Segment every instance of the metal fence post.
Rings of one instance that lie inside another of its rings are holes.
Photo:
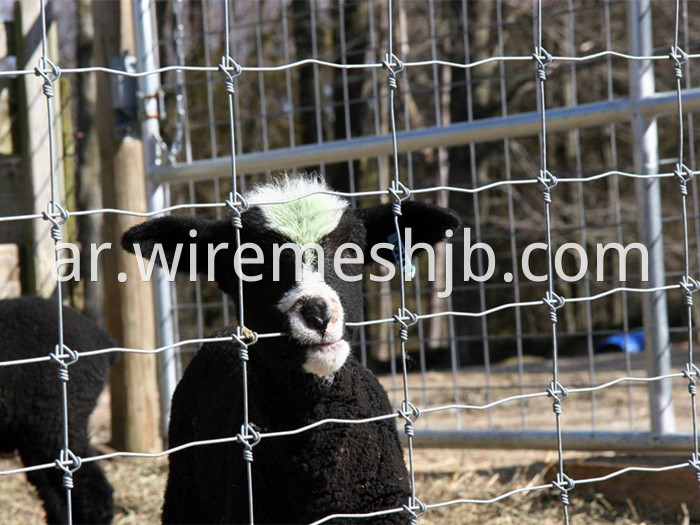
[[[638,110],[639,104],[643,99],[654,95],[655,85],[652,60],[630,60],[630,98],[633,102],[633,112],[632,126],[635,172],[645,174],[659,173],[657,124],[656,119],[643,116]],[[649,257],[649,281],[643,285],[652,289],[665,285],[660,178],[639,179],[636,184],[639,236],[647,248]],[[659,291],[643,294],[642,299],[648,376],[658,376],[670,373],[671,361],[666,292]],[[653,54],[652,14],[650,0],[628,0],[628,18],[629,52],[636,56],[648,56]],[[649,393],[652,437],[658,437],[675,431],[675,420],[672,401],[672,384],[670,378],[649,383]]]
[[[161,209],[167,205],[165,187],[164,183],[153,184],[148,176],[156,165],[158,152],[161,143],[158,116],[159,110],[156,96],[160,88],[160,76],[155,74],[139,78],[139,90],[142,95],[144,117],[141,126],[142,139],[145,150],[145,160],[148,185],[149,211]],[[155,71],[159,65],[154,6],[151,0],[133,0],[134,28],[136,39],[138,71]],[[175,329],[172,300],[170,292],[170,283],[166,281],[161,268],[156,268],[154,275],[157,342],[158,348],[175,344]],[[158,353],[158,372],[161,406],[161,429],[163,436],[167,441],[167,431],[169,423],[171,398],[178,379],[178,368],[179,360],[174,349],[169,349]]]

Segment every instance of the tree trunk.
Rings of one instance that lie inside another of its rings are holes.
[[[99,153],[97,135],[95,131],[95,114],[97,91],[95,75],[76,75],[77,91],[77,165],[76,188],[78,205],[79,209],[96,209],[102,207]],[[93,282],[87,272],[92,262],[88,247],[94,244],[100,244],[102,236],[103,215],[99,214],[78,217],[78,239],[82,247],[81,254],[81,268],[83,272],[82,282],[84,290],[84,313],[103,327],[105,323],[105,310],[104,277],[99,266],[97,278]],[[79,29],[77,47],[77,61],[80,68],[94,65],[93,54],[94,27],[90,0],[81,0],[78,6],[78,19]]]

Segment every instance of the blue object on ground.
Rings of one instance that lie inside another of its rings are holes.
[[[621,333],[613,334],[598,342],[595,347],[596,353],[600,353],[606,350],[613,349],[620,350],[629,353],[638,353],[643,351],[645,347],[645,343],[644,332],[640,330],[630,332],[627,334]]]

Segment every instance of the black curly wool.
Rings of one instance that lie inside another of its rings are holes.
[[[253,472],[255,523],[308,523],[333,513],[358,513],[399,507],[408,501],[409,489],[406,470],[394,419],[357,425],[326,424],[294,436],[263,439],[254,448]],[[249,374],[249,413],[257,431],[266,433],[295,429],[326,418],[358,419],[392,413],[393,409],[376,377],[351,356],[329,385],[308,374],[266,366],[265,355],[269,342],[259,342],[250,351]],[[171,455],[169,478],[163,517],[164,523],[248,523],[247,473],[241,445],[235,443],[183,450]],[[175,446],[192,441],[230,436],[239,434],[242,419],[240,359],[233,343],[205,344],[192,361],[174,396],[170,430],[170,445]],[[376,519],[373,523],[407,523],[407,515],[390,515]]]
[[[57,363],[52,361],[39,363],[0,367],[0,452],[18,451],[25,466],[53,463],[64,446],[63,433],[62,388],[59,380]],[[57,302],[39,298],[24,297],[0,301],[0,361],[4,361],[46,356],[54,351],[58,338]],[[97,356],[83,357],[69,367],[68,395],[69,435],[70,450],[78,457],[93,456],[94,452],[89,443],[88,420],[104,387],[108,369],[114,360],[115,354],[102,354]],[[111,485],[96,462],[85,463],[73,474],[72,505],[73,523],[98,524],[111,523],[114,511]],[[67,523],[66,493],[62,480],[63,474],[59,469],[52,468],[28,472],[26,477],[36,488],[45,510],[48,523]],[[63,312],[64,344],[73,350],[85,351],[116,346],[111,337],[94,323],[74,310],[64,307]],[[0,508],[0,522],[7,522],[8,516],[3,517]]]

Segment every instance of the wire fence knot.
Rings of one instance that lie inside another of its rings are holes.
[[[44,79],[44,83],[42,87],[44,95],[48,98],[52,98],[54,94],[53,86],[54,82],[58,80],[61,74],[60,68],[49,59],[43,56],[39,61],[39,65],[33,69],[35,76],[39,76]],[[50,76],[46,71],[48,66]]]
[[[575,482],[570,477],[563,473],[558,473],[556,481],[552,481],[552,487],[557,489],[560,491],[559,496],[560,501],[563,505],[568,506],[570,502],[569,493],[575,486]]]
[[[679,178],[679,188],[682,196],[687,196],[688,194],[687,183],[691,181],[694,177],[694,171],[684,164],[682,163],[677,163],[674,171],[674,175]]]
[[[409,504],[401,506],[404,511],[409,514],[410,518],[409,524],[413,525],[417,524],[418,520],[421,516],[427,512],[427,506],[421,501],[417,498],[413,497],[415,498],[409,499]]]
[[[695,364],[691,363],[687,363],[686,367],[683,371],[683,375],[688,381],[688,391],[691,396],[695,396],[697,393],[697,382],[700,377],[700,370]]]
[[[547,396],[554,399],[553,404],[553,410],[555,414],[560,415],[563,413],[562,405],[563,400],[567,397],[569,392],[567,388],[557,381],[556,384],[553,380],[547,390]]]
[[[552,63],[553,59],[552,55],[543,47],[537,47],[533,56],[534,59],[537,63],[537,74],[540,81],[546,81],[546,68]]]
[[[417,315],[412,312],[406,308],[399,307],[397,314],[393,315],[393,320],[400,325],[399,332],[400,339],[404,342],[408,340],[408,328],[418,323]],[[408,322],[405,320],[408,319]]]
[[[395,216],[402,216],[402,202],[410,197],[411,193],[409,188],[399,181],[392,181],[390,186],[386,191],[394,198],[394,202],[392,204],[392,211]]]
[[[244,460],[249,463],[253,463],[253,447],[259,443],[261,438],[260,433],[255,430],[251,424],[241,426],[241,432],[235,437],[244,445],[243,456]]]
[[[70,449],[64,447],[59,454],[59,458],[55,460],[54,465],[55,467],[63,472],[63,477],[62,479],[64,488],[69,490],[73,488],[73,473],[77,471],[81,467],[82,461],[80,457],[75,455]]]
[[[41,213],[43,219],[51,223],[51,237],[56,242],[61,242],[62,238],[61,228],[70,217],[69,212],[56,202],[48,201],[46,210]]]
[[[674,72],[677,79],[683,79],[683,71],[682,69],[686,62],[688,57],[686,52],[681,48],[676,46],[672,46],[670,51],[669,56],[674,62]]]
[[[695,476],[698,482],[700,483],[700,457],[697,453],[692,453],[691,459],[688,460],[688,464],[693,468],[695,472]]]
[[[237,193],[230,192],[229,197],[225,202],[226,206],[231,210],[231,220],[233,227],[239,230],[243,228],[241,214],[249,209],[250,206],[248,202],[240,193],[236,192]]]
[[[234,341],[239,350],[239,354],[242,361],[249,361],[249,354],[248,350],[249,346],[254,345],[258,340],[258,334],[245,327],[238,327],[237,332],[231,335],[232,340]]]
[[[383,67],[384,67],[389,71],[389,75],[387,79],[387,83],[390,89],[395,89],[398,87],[398,83],[396,75],[400,73],[404,70],[405,66],[404,62],[399,59],[396,55],[392,53],[391,55],[387,54],[382,62]]]
[[[553,292],[548,291],[543,301],[550,309],[549,315],[551,323],[557,323],[558,319],[557,310],[561,309],[565,304],[565,299],[557,294]]]
[[[558,182],[557,177],[547,170],[541,170],[537,178],[538,183],[542,185],[542,195],[543,199],[547,204],[551,203],[551,190],[557,186]]]
[[[50,359],[57,363],[59,366],[58,372],[60,381],[66,384],[69,380],[69,373],[68,368],[79,360],[79,353],[71,349],[64,344],[61,352],[59,349],[61,345],[55,345],[55,352],[49,354]]]
[[[679,286],[685,290],[685,301],[687,306],[693,306],[693,294],[700,290],[700,282],[689,276],[685,275],[682,279]]]
[[[398,413],[401,418],[405,420],[404,431],[409,438],[412,438],[415,434],[413,423],[420,417],[421,413],[420,409],[407,400],[403,400],[401,405],[401,409]]]
[[[229,96],[233,96],[235,92],[235,79],[242,74],[242,68],[231,56],[222,56],[222,62],[218,65],[218,69],[226,76],[224,83],[225,90]],[[233,73],[229,72],[229,68],[233,70]]]

